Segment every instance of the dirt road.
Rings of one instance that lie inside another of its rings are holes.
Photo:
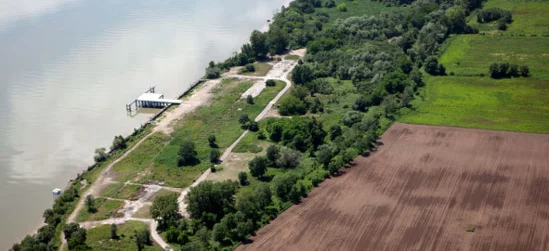
[[[342,176],[329,179],[312,191],[302,203],[291,207],[272,222],[259,231],[250,244],[240,246],[236,250],[297,250],[301,251],[316,250],[533,250],[549,250],[549,135],[534,134],[416,125],[394,124],[381,138],[382,146],[369,157],[356,159],[356,166],[346,169]],[[474,232],[465,231],[474,227]]]

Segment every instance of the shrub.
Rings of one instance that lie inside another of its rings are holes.
[[[522,77],[528,77],[529,75],[529,67],[525,65],[521,65],[523,66],[520,66],[520,73]]]
[[[270,79],[266,81],[266,86],[276,86],[276,82],[274,80]]]
[[[345,3],[340,3],[342,4],[337,5],[337,10],[342,12],[346,12],[347,11],[347,7]]]
[[[221,69],[217,67],[208,67],[206,70],[206,78],[209,79],[215,79],[220,77],[221,75]]]
[[[247,103],[250,104],[254,104],[254,100],[252,95],[248,95],[246,98]]]
[[[257,122],[255,121],[250,121],[247,126],[248,130],[249,130],[253,132],[255,132],[259,130],[259,127]]]
[[[288,95],[281,100],[279,109],[279,113],[284,116],[293,115],[302,115],[306,114],[307,110],[307,109],[304,103],[299,99],[293,95]]]
[[[209,135],[208,138],[209,146],[213,148],[216,147],[217,147],[216,140],[216,136],[212,134],[213,135]]]
[[[248,166],[250,170],[251,175],[255,177],[262,177],[265,173],[267,169],[267,159],[263,156],[256,156],[255,158],[250,161],[249,160]]]
[[[215,148],[211,148],[209,154],[209,158],[211,163],[216,163],[218,162],[221,155],[219,149]]]
[[[238,175],[240,185],[243,186],[245,186],[249,184],[248,177],[248,176],[246,172],[240,172]]]
[[[195,143],[189,140],[185,140],[181,145],[179,151],[178,156],[179,154],[179,160],[178,162],[180,166],[185,166],[194,165],[199,163],[199,161],[197,157],[197,153],[195,149]]]
[[[336,6],[335,1],[333,0],[325,0],[324,5],[324,7],[328,8],[332,8]]]

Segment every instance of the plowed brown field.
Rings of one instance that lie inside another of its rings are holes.
[[[359,157],[356,161],[357,165],[349,169],[342,176],[325,181],[298,205],[293,206],[268,225],[259,231],[251,244],[241,245],[237,250],[426,250],[549,250],[549,135],[519,133],[419,125],[395,124],[382,137],[383,146],[368,158]],[[475,232],[465,232],[470,226],[476,226]]]

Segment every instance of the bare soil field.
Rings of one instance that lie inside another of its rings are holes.
[[[248,244],[239,246],[237,250],[474,250],[549,250],[549,135],[419,125],[395,124],[381,138],[382,145],[369,157],[356,159],[356,166],[344,170],[344,175],[325,181],[298,205],[293,206],[256,234]],[[473,226],[474,232],[465,231]]]

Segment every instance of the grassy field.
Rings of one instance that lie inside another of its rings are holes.
[[[160,134],[152,136],[144,142],[126,158],[113,168],[118,180],[122,182],[130,180],[144,184],[150,180],[164,180],[166,186],[175,187],[187,187],[205,170],[211,166],[208,160],[208,155],[210,148],[206,138],[211,134],[216,134],[216,142],[221,150],[229,146],[243,131],[238,122],[239,116],[244,113],[248,114],[251,119],[258,115],[265,106],[286,84],[282,81],[278,81],[276,87],[266,87],[261,94],[254,99],[254,104],[247,104],[245,100],[240,98],[243,92],[252,86],[252,82],[232,79],[222,81],[219,88],[213,91],[214,96],[210,105],[198,108],[195,112],[189,114],[176,125],[175,131],[170,137]],[[195,142],[196,150],[201,161],[199,165],[188,167],[177,167],[177,154],[180,143],[185,139],[191,139]]]
[[[454,126],[526,132],[549,133],[549,81],[545,80],[521,79],[512,79],[494,80],[487,77],[426,77],[427,84],[424,90],[425,101],[417,98],[413,103],[416,110],[406,112],[398,119],[400,122],[421,124]]]
[[[110,225],[104,225],[94,228],[87,230],[87,237],[86,244],[90,246],[94,250],[103,250],[107,251],[122,250],[137,250],[137,247],[135,243],[134,232],[135,231],[147,228],[149,227],[146,223],[135,221],[128,221],[121,225],[117,225],[117,233],[120,238],[116,240],[110,239]],[[145,246],[145,251],[159,251],[164,250],[155,243],[153,246]]]
[[[108,218],[114,215],[118,209],[122,207],[124,203],[122,201],[108,200],[104,198],[96,198],[95,203],[98,211],[92,214],[88,212],[86,207],[83,207],[81,211],[78,213],[77,220],[78,222],[103,220]]]
[[[284,59],[289,60],[291,60],[296,61],[300,59],[301,58],[297,55],[287,55],[289,56],[285,56]]]
[[[137,174],[142,172],[146,169],[152,164],[153,158],[151,158],[151,154],[157,153],[164,148],[166,144],[169,140],[169,137],[161,133],[156,133],[149,137],[125,158],[118,163],[113,167],[114,174],[118,181],[124,182],[130,180],[135,181]]]
[[[458,35],[449,39],[449,45],[439,60],[447,69],[448,73],[453,72],[457,74],[478,74],[483,73],[489,75],[489,65],[494,62],[506,62],[529,66],[532,78],[549,80],[549,37],[519,37],[483,35]]]
[[[264,76],[271,70],[273,66],[270,64],[261,62],[257,62],[253,64],[255,66],[255,70],[254,72],[250,72],[244,73],[241,75],[256,76]]]
[[[538,35],[549,34],[549,8],[549,4],[544,0],[532,0],[528,1],[522,0],[489,0],[484,4],[484,8],[499,8],[512,11],[513,22],[508,27],[507,31],[502,32],[506,34],[536,34]],[[476,15],[471,15],[469,19],[469,24],[479,28],[480,32],[484,32],[486,31],[490,32],[503,33],[497,30],[497,22],[493,22],[486,24],[480,24],[476,22]]]
[[[129,184],[125,185],[122,183],[116,183],[109,185],[106,189],[102,195],[106,197],[115,198],[129,200],[136,200],[137,198],[137,194],[139,190],[142,186],[140,185]]]

